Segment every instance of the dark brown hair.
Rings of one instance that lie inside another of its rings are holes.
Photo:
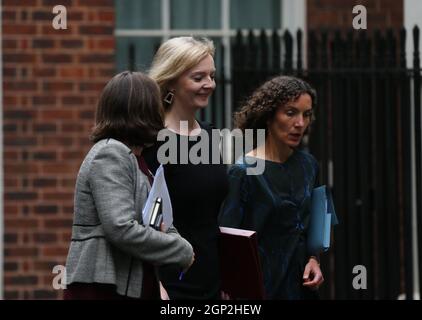
[[[279,107],[284,107],[288,102],[295,101],[303,94],[309,94],[312,100],[312,108],[314,109],[316,102],[316,92],[308,83],[301,79],[289,76],[278,76],[262,84],[252,95],[241,108],[240,111],[235,113],[234,118],[235,126],[243,131],[246,129],[267,129],[268,123],[269,120],[273,119],[276,111]]]
[[[141,147],[155,142],[158,132],[165,127],[163,122],[164,116],[160,95],[160,91],[158,85],[148,76],[139,72],[124,71],[118,74],[111,79],[104,88],[99,101],[96,112],[96,123],[91,136],[91,141],[96,142],[102,139],[113,138],[122,142],[130,146]]]

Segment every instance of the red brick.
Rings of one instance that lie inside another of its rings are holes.
[[[30,7],[36,6],[37,2],[37,0],[3,0],[2,2],[2,6],[5,7],[16,7],[20,6],[25,7],[32,6]]]
[[[17,262],[8,262],[4,264],[4,271],[7,272],[14,271],[18,271],[19,266]]]
[[[61,242],[66,244],[70,244],[71,240],[71,233],[67,233],[63,232],[61,236]]]
[[[54,178],[38,178],[33,181],[33,186],[36,188],[42,188],[53,187],[57,187],[57,180]]]
[[[74,174],[76,170],[74,170],[73,166],[72,166],[68,164],[43,164],[41,165],[42,169],[42,172],[45,174],[53,175],[54,174],[65,174],[67,173]],[[70,144],[68,144],[63,144],[63,146],[66,146]]]
[[[83,11],[76,11],[72,8],[73,9],[67,12],[68,24],[69,22],[72,23],[74,21],[80,21],[84,20],[84,16],[85,16]]]
[[[49,82],[44,82],[43,87],[44,90],[49,91],[72,91],[74,87],[74,84],[71,82],[53,82],[47,81]]]
[[[104,77],[108,79],[114,76],[116,72],[114,68],[101,68],[99,69],[98,70],[98,74],[100,77]]]
[[[19,182],[18,179],[12,178],[5,179],[7,178],[4,179],[4,184],[6,188],[15,188],[19,186]]]
[[[76,0],[60,0],[59,2],[56,0],[42,0],[42,4],[45,6],[51,7],[55,6],[59,4],[64,6],[67,7],[71,7],[73,3],[74,5]]]
[[[42,142],[50,146],[68,147],[73,144],[74,140],[75,139],[71,137],[59,136],[46,136],[42,138]]]
[[[38,196],[37,197],[37,193],[33,192],[6,192],[5,195],[5,199],[8,200],[14,200],[23,201],[36,200]]]
[[[18,131],[18,127],[16,123],[13,123],[9,124],[4,124],[3,127],[3,131],[6,133],[11,133],[16,132]]]
[[[104,83],[100,82],[94,83],[96,82],[81,82],[79,86],[79,90],[82,91],[94,91],[100,93],[103,89],[105,85]]]
[[[8,110],[4,112],[4,119],[8,119],[10,120],[14,119],[19,120],[29,120],[34,118],[36,114],[37,113],[33,110]]]
[[[33,125],[33,129],[34,133],[56,133],[57,129],[57,125],[52,123],[42,123],[40,124],[35,124]]]
[[[4,234],[4,242],[6,245],[15,244],[18,242],[18,235],[15,233],[8,233]]]
[[[114,22],[115,18],[115,16],[114,11],[99,11],[98,13],[98,17],[99,21],[108,22]]]
[[[74,219],[45,219],[44,222],[44,227],[47,228],[63,228],[67,229],[72,228],[73,220]]]
[[[46,248],[42,248],[42,255],[46,257],[59,257],[66,256],[68,252],[68,248],[66,247],[48,247]]]
[[[16,12],[14,11],[4,10],[3,9],[1,13],[2,15],[2,20],[5,21],[15,21],[16,19]]]
[[[15,219],[10,219],[6,217],[5,221],[5,225],[10,232],[11,230],[9,229],[17,229],[21,230],[32,229],[37,229],[39,226],[39,220],[37,219],[30,219],[26,218],[22,219],[13,218]]]
[[[64,67],[60,69],[60,76],[64,78],[81,78],[84,76],[85,68],[79,67]]]
[[[79,58],[79,62],[82,63],[112,63],[110,62],[114,61],[114,55],[110,54],[87,54],[83,55],[80,55]]]
[[[61,157],[64,161],[64,159],[74,160],[83,159],[85,154],[85,153],[79,150],[77,151],[64,151],[61,153]]]
[[[30,256],[34,257],[38,255],[39,250],[35,247],[9,248],[6,247],[5,250],[5,256],[8,257],[26,257]]]
[[[58,238],[56,233],[35,233],[33,236],[33,242],[36,243],[49,243],[56,242]],[[49,269],[51,271],[52,269],[53,268]],[[54,265],[53,266],[54,268]]]
[[[5,285],[18,286],[38,285],[38,278],[36,275],[32,275],[28,276],[29,275],[21,276],[5,276],[4,281]]]
[[[36,300],[54,300],[59,299],[59,293],[57,290],[53,290],[52,289],[48,290],[34,290],[33,294],[33,298]]]
[[[15,78],[17,74],[17,72],[16,68],[10,68],[4,67],[3,70],[3,76],[6,78],[10,77],[11,78]]]
[[[45,63],[69,63],[73,61],[73,56],[68,54],[43,54],[42,57],[42,61]]]
[[[3,50],[8,51],[7,49],[16,49],[18,45],[17,42],[17,40],[9,39],[5,39],[2,41],[3,49]]]
[[[69,120],[74,118],[76,113],[72,110],[64,110],[58,109],[60,110],[44,110],[40,112],[41,118],[46,121],[55,120]]]
[[[7,91],[33,91],[37,90],[38,87],[36,82],[34,81],[13,81],[8,82],[5,82],[4,85],[4,90]]]
[[[19,163],[5,163],[4,168],[5,166],[5,172],[8,173],[10,172],[14,174],[26,175],[29,174],[35,174],[39,173],[39,169],[37,164],[36,164],[32,162],[30,163],[25,164]],[[28,197],[31,197],[32,193],[31,195],[28,195]],[[14,196],[18,197],[20,196],[16,195]]]
[[[62,179],[60,185],[62,186],[60,187],[69,188],[73,188],[75,187],[76,179],[77,178],[72,178],[74,179]],[[81,163],[82,161],[83,157],[82,159],[81,157]]]
[[[41,152],[34,152],[32,156],[33,159],[36,160],[46,161],[47,160],[56,160],[56,152],[45,152],[39,151]]]
[[[78,96],[64,96],[63,98],[62,96],[62,101],[63,105],[80,105],[84,104],[84,97]]]
[[[43,26],[42,27],[41,34],[48,36],[56,35],[63,36],[71,35],[74,31],[74,29],[71,24],[70,25],[68,21],[67,28],[68,29],[58,29],[56,30],[51,24]]]
[[[35,261],[33,267],[35,271],[46,271],[50,273],[51,273],[53,269],[56,265],[60,264],[56,261],[46,260],[48,261]],[[42,237],[41,238],[41,239],[45,238],[50,239],[57,239],[57,235],[53,233],[46,233],[44,234],[35,234],[33,239]]]
[[[54,48],[55,46],[55,41],[52,39],[36,39],[32,40],[32,47],[35,48]]]
[[[18,210],[19,211],[17,206],[15,205],[8,205],[4,207],[4,211],[5,215],[14,215],[18,214]]]
[[[62,202],[65,201],[72,202],[74,198],[74,194],[72,193],[70,193],[58,192],[57,191],[53,193],[44,193],[43,198],[44,200],[49,201],[58,201]]]
[[[54,77],[56,74],[56,69],[52,68],[37,68],[37,67],[33,69],[33,75],[36,77]]]
[[[56,97],[54,96],[49,95],[45,95],[43,96],[33,96],[32,99],[32,103],[34,106],[45,105],[55,105],[56,103]]]
[[[32,19],[36,21],[38,20],[38,21],[42,20],[49,21],[53,21],[55,14],[53,14],[52,10],[50,11],[36,11],[32,12]]]
[[[65,39],[67,40],[61,40],[61,47],[66,48],[74,49],[78,49],[82,48],[84,44],[83,40],[75,39],[71,40]]]
[[[7,25],[3,25],[3,34],[14,35],[34,35],[37,33],[37,29],[35,24],[33,25],[9,25],[5,24]]]
[[[98,45],[98,48],[103,49],[115,49],[115,40],[113,39],[101,39],[97,41]]]
[[[17,146],[26,147],[34,145],[36,142],[36,138],[34,137],[7,137],[9,138],[5,139],[4,145],[7,146],[12,146],[16,147]]]
[[[114,31],[114,27],[112,26],[108,26],[100,25],[96,26],[88,25],[82,25],[80,26],[79,27],[79,33],[83,35],[108,35],[113,34]]]
[[[18,300],[20,298],[19,293],[19,291],[13,290],[5,290],[4,295],[4,299],[7,300]]]
[[[113,0],[79,0],[78,3],[79,6],[87,6],[91,7],[92,6],[101,7],[103,6],[108,7],[112,7],[113,5]]]

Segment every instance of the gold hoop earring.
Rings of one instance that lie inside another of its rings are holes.
[[[169,91],[164,98],[164,102],[165,102],[170,105],[172,104],[174,97],[174,91]]]

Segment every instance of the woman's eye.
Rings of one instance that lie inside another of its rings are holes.
[[[306,114],[305,112],[305,117],[310,118],[312,117],[313,113],[311,112],[307,112]]]
[[[286,114],[287,116],[291,117],[295,115],[294,111],[287,111]]]

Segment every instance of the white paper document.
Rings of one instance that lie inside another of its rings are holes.
[[[167,185],[165,180],[164,169],[162,165],[160,165],[156,172],[152,186],[145,205],[142,212],[142,216],[144,224],[147,224],[150,220],[150,213],[155,200],[158,196],[162,198],[162,206],[163,222],[165,226],[165,232],[172,225],[173,221],[173,214],[172,207],[168,190]]]

